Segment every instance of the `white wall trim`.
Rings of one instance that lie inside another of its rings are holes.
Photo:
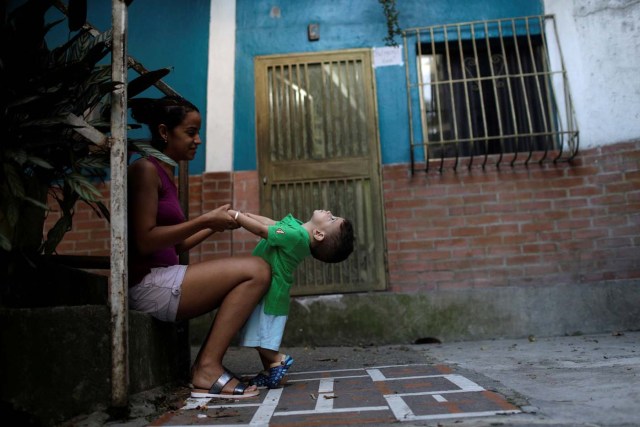
[[[205,172],[218,172],[231,171],[233,167],[234,100],[235,60],[236,10],[236,0],[211,0],[210,19],[207,90],[206,147],[206,155]]]

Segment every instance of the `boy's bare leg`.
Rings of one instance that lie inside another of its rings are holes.
[[[263,366],[266,371],[271,367],[277,366],[285,359],[286,355],[273,350],[257,347],[257,350],[260,356],[261,361]]]

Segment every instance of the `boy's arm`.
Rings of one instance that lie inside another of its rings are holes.
[[[266,217],[250,213],[241,213],[260,222],[263,224],[268,226],[273,225],[277,222],[272,219],[267,217]]]
[[[240,226],[254,234],[262,238],[268,238],[268,225],[260,221],[250,214],[245,214],[235,210],[229,209],[228,212],[236,221]],[[268,219],[268,218],[258,216],[259,218],[263,218]]]

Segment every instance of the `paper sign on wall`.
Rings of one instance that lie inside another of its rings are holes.
[[[373,57],[374,67],[391,66],[403,66],[402,52],[400,46],[388,46],[390,47],[373,48]]]

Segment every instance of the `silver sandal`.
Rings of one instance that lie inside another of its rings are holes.
[[[230,381],[236,377],[226,369],[221,376],[216,380],[208,391],[205,389],[195,389],[191,391],[191,398],[212,398],[235,399],[240,399],[254,397],[258,396],[261,393],[257,390],[245,393],[248,385],[239,380],[232,393],[224,392],[222,390]]]

